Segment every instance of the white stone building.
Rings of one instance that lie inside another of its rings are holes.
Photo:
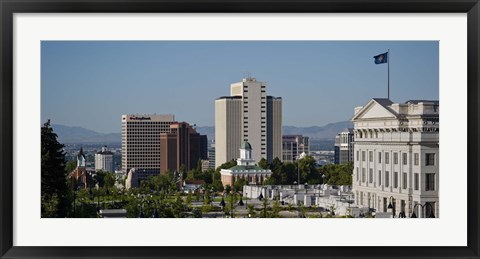
[[[215,168],[226,162],[239,157],[239,152],[238,148],[243,141],[247,141],[257,148],[257,152],[255,152],[253,159],[258,162],[263,158],[270,162],[276,157],[282,159],[282,99],[278,97],[267,96],[266,89],[266,83],[257,81],[255,78],[248,78],[242,79],[242,82],[231,84],[230,89],[230,96],[219,97],[215,102]]]
[[[439,101],[414,100],[403,103],[394,103],[387,99],[372,99],[364,107],[355,107],[355,114],[353,118],[355,139],[354,146],[353,192],[355,196],[355,203],[360,207],[374,208],[378,212],[392,212],[397,217],[404,215],[410,217],[415,207],[416,216],[427,217],[433,213],[435,217],[439,217]],[[424,209],[420,206],[414,206],[417,204],[424,205]],[[393,208],[389,209],[389,204],[392,204]]]
[[[335,140],[335,152],[334,163],[337,164],[342,164],[350,162],[353,162],[354,153],[353,146],[354,139],[353,128],[346,128],[337,134]]]
[[[106,146],[104,146],[101,151],[96,153],[95,156],[95,170],[97,171],[102,170],[108,172],[114,172],[113,153],[109,151],[108,151]]]

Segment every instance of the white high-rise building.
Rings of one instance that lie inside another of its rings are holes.
[[[174,123],[174,115],[169,114],[167,115],[122,115],[122,170],[125,174],[129,173],[131,168],[135,168],[144,173],[154,175],[160,173],[160,134],[170,132],[170,124]]]
[[[251,155],[256,162],[263,158],[270,162],[276,157],[282,158],[282,98],[267,96],[266,91],[266,83],[257,81],[255,78],[248,78],[242,79],[242,82],[231,84],[230,89],[230,96],[222,97],[218,98],[215,102],[215,166],[217,167],[226,162],[239,157],[239,148],[243,141],[247,141],[254,146],[256,151]]]
[[[353,189],[356,204],[361,207],[373,208],[378,212],[392,212],[397,217],[411,217],[413,212],[419,217],[439,216],[439,101],[413,100],[403,103],[394,103],[387,99],[373,99],[364,106],[355,108],[355,114],[352,120],[354,124],[354,156]]]
[[[354,141],[353,128],[346,128],[340,132],[336,135],[335,142],[334,153],[335,151],[334,158],[334,163],[337,164],[342,164],[350,162],[353,162],[353,143]]]
[[[113,153],[109,151],[108,151],[106,146],[104,146],[101,151],[96,153],[95,156],[95,170],[98,171],[100,170],[113,173],[114,172],[113,157]]]

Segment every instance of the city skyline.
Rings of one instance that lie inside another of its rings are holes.
[[[412,99],[422,99],[439,100],[438,78],[438,42],[434,41],[342,41],[184,41],[126,42],[96,41],[66,42],[42,41],[41,118],[43,122],[50,118],[53,123],[74,126],[81,126],[103,133],[121,132],[120,114],[174,114],[176,119],[201,126],[214,126],[214,102],[217,97],[228,95],[231,83],[237,82],[249,75],[268,84],[271,95],[283,97],[283,125],[310,126],[319,126],[352,118],[354,107],[362,105],[373,97],[387,97],[387,64],[375,65],[373,56],[383,53],[390,49],[391,99],[395,102],[403,102]]]

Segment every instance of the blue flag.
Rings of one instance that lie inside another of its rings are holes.
[[[388,52],[384,53],[383,53],[376,56],[374,56],[375,62],[375,64],[379,64],[388,63]]]

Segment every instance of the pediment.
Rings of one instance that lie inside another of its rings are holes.
[[[372,119],[391,118],[396,118],[397,116],[396,114],[386,107],[376,101],[372,99],[369,103],[362,108],[352,119],[352,121],[366,119]]]

